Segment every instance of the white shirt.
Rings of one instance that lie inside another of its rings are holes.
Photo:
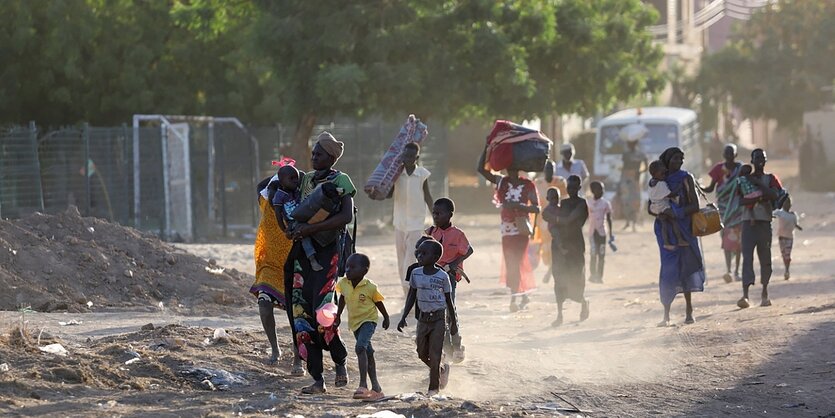
[[[651,202],[650,205],[650,209],[654,214],[658,214],[670,208],[670,199],[667,197],[670,195],[671,191],[665,181],[657,181],[655,185],[649,187],[648,192],[649,198]]]
[[[610,202],[602,197],[599,199],[592,198],[587,200],[589,215],[589,235],[592,237],[595,231],[600,235],[606,237],[607,233],[606,215],[611,214],[612,210]]]
[[[555,175],[565,178],[567,180],[570,175],[577,175],[583,183],[589,175],[589,172],[583,160],[574,159],[569,170],[564,167],[564,161],[560,160],[557,164],[555,170]]]
[[[777,233],[778,237],[789,238],[793,238],[795,229],[797,224],[797,215],[793,212],[788,212],[781,209],[777,209],[773,213],[777,220]]]
[[[396,230],[403,231],[423,231],[425,228],[425,221],[428,210],[424,197],[423,185],[431,173],[425,168],[417,165],[412,174],[408,175],[405,167],[395,182],[393,197],[394,201],[393,220],[393,225]]]

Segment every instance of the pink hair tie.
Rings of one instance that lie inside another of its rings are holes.
[[[279,160],[278,161],[274,160],[271,162],[272,166],[282,167],[287,166],[295,166],[296,161],[293,159],[288,157],[284,157]]]

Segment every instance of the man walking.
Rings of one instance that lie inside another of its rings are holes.
[[[743,309],[750,307],[748,299],[749,287],[755,283],[755,275],[753,267],[755,249],[759,260],[760,268],[760,279],[763,286],[761,306],[771,306],[768,294],[768,286],[772,272],[771,261],[772,227],[772,213],[774,209],[774,202],[778,200],[779,195],[782,190],[782,184],[776,175],[763,171],[768,158],[766,152],[759,148],[752,151],[751,163],[755,169],[747,179],[763,193],[756,197],[742,198],[740,203],[743,207],[742,234],[742,262],[743,297],[736,304]]]

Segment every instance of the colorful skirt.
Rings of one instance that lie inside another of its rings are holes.
[[[528,249],[529,239],[527,235],[507,235],[502,237],[502,242],[503,256],[500,283],[505,285],[511,290],[511,294],[515,296],[525,294],[535,290],[536,285],[528,253]]]

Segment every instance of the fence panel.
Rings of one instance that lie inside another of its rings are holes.
[[[70,205],[77,206],[82,215],[100,214],[100,210],[105,210],[105,205],[99,196],[94,197],[88,187],[88,182],[86,178],[86,164],[88,155],[85,146],[84,132],[80,128],[68,127],[47,132],[38,139],[38,152],[41,168],[41,173],[45,211],[49,213],[55,213],[63,211]]]
[[[127,126],[111,128],[102,128],[88,127],[86,135],[88,143],[88,159],[89,171],[87,180],[90,184],[91,206],[91,214],[125,225],[130,225],[133,221],[133,182],[132,139]]]
[[[0,217],[9,218],[17,218],[36,211],[44,211],[44,205],[41,190],[41,184],[39,164],[37,153],[37,134],[34,125],[27,128],[21,127],[14,127],[0,133]]]

